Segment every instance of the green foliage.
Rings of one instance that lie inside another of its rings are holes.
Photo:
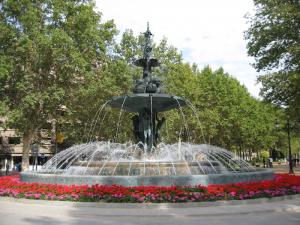
[[[22,0],[18,1],[10,0],[0,1],[0,102],[5,102],[1,105],[0,113],[6,117],[6,126],[15,128],[23,133],[23,156],[22,165],[23,169],[27,169],[29,164],[29,148],[32,141],[37,135],[37,131],[54,119],[60,123],[67,123],[68,118],[62,115],[62,106],[68,106],[77,99],[76,93],[89,77],[94,76],[99,73],[107,55],[107,48],[111,45],[116,31],[113,22],[100,23],[101,15],[94,11],[94,2],[90,0],[77,0],[73,1],[55,0],[46,0],[36,1]],[[67,114],[71,114],[71,108],[67,108]],[[6,108],[4,114],[2,108]]]
[[[300,140],[299,138],[294,136],[294,137],[291,138],[291,145],[292,153],[293,155],[298,154],[300,153]]]
[[[300,50],[299,41],[300,19],[300,4],[298,0],[253,0],[256,7],[256,14],[251,18],[249,18],[251,26],[246,33],[246,38],[248,41],[248,54],[256,59],[255,67],[258,71],[266,69],[280,69],[284,71],[300,71]]]
[[[300,77],[299,73],[289,73],[279,72],[260,76],[258,80],[262,83],[261,95],[264,99],[266,101],[273,103],[278,106],[283,106],[288,107],[288,113],[291,118],[296,121],[300,119],[300,81]]]
[[[61,105],[66,105],[73,100],[75,90],[83,84],[86,77],[92,76],[100,71],[100,64],[106,58],[106,48],[112,41],[115,30],[114,24],[110,21],[104,24],[100,23],[101,16],[93,10],[95,4],[91,1],[70,1],[54,0],[32,1],[15,1],[7,0],[0,3],[0,50],[0,98],[6,102],[9,109],[8,120],[10,126],[17,128],[21,131],[36,130],[43,126],[50,118],[59,118]]]
[[[265,159],[265,160],[269,158],[269,156],[270,156],[268,151],[263,150],[262,152],[261,150],[261,158]]]
[[[259,80],[263,86],[261,93],[265,100],[281,106],[285,106],[289,107],[289,113],[292,118],[299,121],[300,109],[300,40],[299,36],[300,26],[300,2],[297,0],[254,0],[256,11],[255,15],[249,19],[250,23],[250,27],[246,33],[245,37],[248,41],[247,47],[249,55],[254,57],[256,61],[254,67],[259,71],[269,71],[272,73],[265,75],[260,75]]]

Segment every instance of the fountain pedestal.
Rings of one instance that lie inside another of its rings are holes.
[[[165,120],[163,116],[160,120],[158,117],[158,113],[181,107],[187,105],[184,99],[177,96],[173,96],[168,94],[156,93],[134,93],[129,95],[113,97],[109,104],[111,107],[116,108],[122,109],[131,112],[137,112],[138,114],[132,117],[134,135],[137,143],[142,143],[142,147],[149,152],[152,148],[157,146],[159,139],[159,131]]]

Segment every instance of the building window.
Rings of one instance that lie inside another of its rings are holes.
[[[20,144],[21,142],[21,138],[19,137],[8,137],[8,143],[14,145]]]

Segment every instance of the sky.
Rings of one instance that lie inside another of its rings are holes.
[[[235,77],[243,84],[247,87],[252,96],[259,97],[259,93],[260,85],[255,82],[258,74],[251,65],[255,60],[247,56],[246,41],[244,38],[244,32],[249,27],[245,14],[254,14],[254,6],[252,0],[152,0],[148,1],[144,0],[96,0],[97,9],[102,13],[102,22],[113,19],[120,33],[124,32],[127,29],[132,29],[135,35],[145,32],[148,21],[150,24],[150,29],[153,34],[154,41],[159,42],[163,37],[167,38],[169,44],[175,46],[178,50],[182,52],[184,61],[197,64],[200,69],[207,65],[213,69],[217,69],[222,66],[226,72]]]

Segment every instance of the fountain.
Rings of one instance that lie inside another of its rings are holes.
[[[143,79],[137,79],[132,94],[114,97],[102,106],[100,111],[108,105],[113,108],[136,113],[132,118],[133,131],[136,143],[132,143],[94,142],[77,145],[58,153],[52,158],[38,172],[21,172],[21,180],[27,182],[57,183],[66,184],[101,184],[110,185],[115,184],[127,186],[154,185],[158,186],[185,185],[202,185],[264,180],[273,179],[273,170],[255,168],[236,156],[231,152],[221,148],[205,144],[196,144],[180,142],[171,145],[160,142],[160,131],[166,120],[159,113],[174,109],[180,109],[190,103],[183,98],[165,93],[162,82],[159,78],[152,75],[152,68],[160,65],[159,61],[151,57],[152,50],[151,35],[148,24],[147,30],[144,34],[145,38],[144,54],[143,58],[136,60],[135,65],[143,68]]]

